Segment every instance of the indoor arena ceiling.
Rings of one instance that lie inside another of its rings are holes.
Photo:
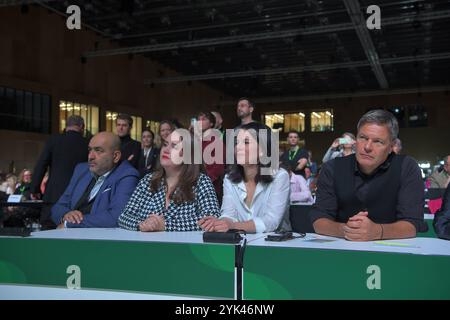
[[[119,49],[107,50],[101,41],[84,53],[86,59],[98,59],[110,55],[143,55],[177,71],[179,77],[169,77],[162,70],[156,78],[147,79],[146,83],[151,87],[157,86],[161,83],[173,83],[199,80],[232,96],[247,96],[256,97],[322,94],[333,92],[351,92],[384,89],[410,88],[449,85],[450,61],[450,1],[334,0],[254,0],[250,1],[236,0],[75,0],[71,1],[37,1],[43,6],[63,13],[70,4],[79,5],[82,11],[82,23],[103,35],[104,42],[114,39],[119,45]],[[366,26],[366,8],[374,4],[381,8],[381,29],[369,30]]]

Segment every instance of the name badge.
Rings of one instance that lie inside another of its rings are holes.
[[[22,195],[18,194],[20,195],[10,195],[8,198],[7,202],[10,203],[17,203],[21,202],[22,196]]]

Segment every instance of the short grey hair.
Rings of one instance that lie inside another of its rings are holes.
[[[358,132],[363,125],[370,123],[370,124],[385,125],[388,127],[391,139],[393,141],[398,138],[399,128],[398,122],[393,114],[387,111],[380,109],[376,109],[378,110],[373,110],[368,112],[362,116],[357,125]]]
[[[66,126],[69,127],[76,126],[81,127],[85,125],[84,120],[81,116],[77,115],[72,115],[67,119]]]

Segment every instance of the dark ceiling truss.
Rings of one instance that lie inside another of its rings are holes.
[[[83,25],[103,36],[82,54],[88,61],[93,57],[140,54],[176,71],[180,76],[168,77],[162,68],[156,77],[145,81],[150,84],[200,80],[227,94],[235,96],[295,96],[301,93],[321,93],[341,91],[367,91],[385,88],[392,90],[405,87],[416,87],[449,85],[450,61],[450,2],[445,0],[428,1],[424,0],[376,0],[381,9],[381,30],[366,30],[365,23],[367,6],[374,4],[371,0],[157,0],[127,0],[11,1],[5,0],[0,6],[36,3],[64,16],[68,4],[81,6]],[[103,44],[109,41],[115,42],[116,49],[106,49]]]
[[[369,61],[365,60],[363,61],[356,61],[332,64],[328,64],[307,66],[293,67],[273,69],[245,71],[239,72],[219,73],[198,75],[165,77],[155,78],[149,79],[144,82],[147,84],[168,83],[172,83],[188,81],[208,80],[215,79],[223,79],[243,77],[263,76],[267,75],[296,73],[308,71],[319,71],[341,69],[346,68],[371,67],[372,65]],[[450,52],[445,53],[411,56],[392,58],[381,59],[377,62],[381,65],[388,64],[397,64],[421,61],[428,61],[450,59]]]

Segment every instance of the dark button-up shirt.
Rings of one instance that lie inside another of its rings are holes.
[[[413,224],[418,232],[422,232],[426,231],[426,226],[423,219],[424,215],[424,185],[421,176],[420,169],[414,159],[407,156],[404,160],[401,169],[401,182],[397,197],[396,212],[386,212],[386,217],[391,217],[395,215],[396,221],[407,221]],[[334,188],[335,180],[335,173],[334,160],[324,163],[318,180],[317,197],[316,203],[310,213],[310,217],[313,222],[320,218],[327,218],[332,220],[336,220],[338,209],[338,199]],[[390,165],[391,155],[386,161],[377,168],[373,174],[369,175],[363,174],[356,163],[354,170],[354,174],[356,195],[361,202],[365,203],[369,193],[370,186],[386,172]]]

